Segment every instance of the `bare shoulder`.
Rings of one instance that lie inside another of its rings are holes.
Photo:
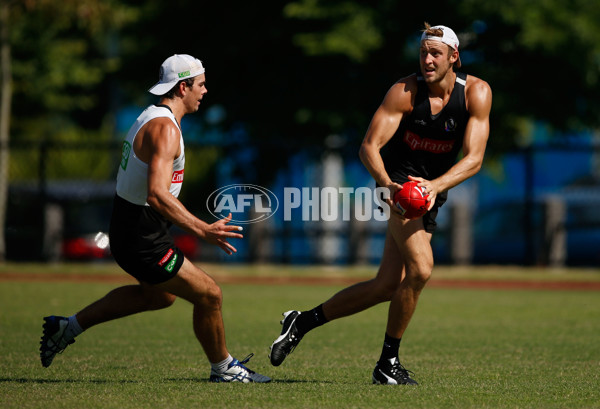
[[[169,156],[176,156],[180,149],[179,138],[180,140],[180,135],[178,127],[167,117],[159,117],[151,120],[146,124],[142,128],[138,134],[142,137],[140,141],[143,151],[148,155],[152,152],[156,153],[159,152],[163,153]]]
[[[389,108],[403,112],[409,112],[413,109],[414,100],[418,87],[416,74],[412,74],[397,81],[389,90],[383,103]]]
[[[415,94],[417,91],[417,77],[416,73],[411,75],[400,79],[391,87],[390,92],[398,93],[403,95],[408,94]]]
[[[417,74],[412,74],[410,75],[402,78],[397,81],[394,85],[395,86],[397,85],[408,90],[415,91],[416,91],[417,87]]]
[[[145,133],[154,135],[155,134],[159,135],[177,133],[178,129],[171,119],[167,117],[158,117],[152,119],[144,126],[145,130]]]
[[[487,82],[477,77],[469,75],[467,77],[465,88],[465,94],[467,109],[472,113],[483,113],[487,112],[488,114],[491,108],[492,98],[492,93],[491,88]]]

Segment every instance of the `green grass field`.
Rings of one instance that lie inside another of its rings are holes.
[[[43,316],[51,314],[69,315],[113,288],[116,284],[59,282],[5,282],[0,282],[0,408],[398,408],[600,408],[600,294],[596,291],[490,290],[426,288],[401,348],[401,358],[404,365],[415,372],[420,387],[371,385],[371,372],[378,357],[384,333],[387,305],[381,305],[354,316],[333,322],[307,335],[298,348],[281,367],[270,367],[267,356],[269,346],[280,330],[280,313],[287,310],[313,308],[343,286],[329,286],[224,284],[224,314],[229,350],[240,359],[252,351],[256,354],[247,366],[274,379],[270,385],[208,384],[209,366],[191,331],[191,306],[180,299],[170,309],[137,315],[92,328],[84,334],[45,370],[39,362],[38,350]],[[278,267],[280,274],[297,274]]]

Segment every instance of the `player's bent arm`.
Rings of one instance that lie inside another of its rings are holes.
[[[169,191],[171,183],[173,161],[177,156],[180,148],[179,141],[180,136],[174,124],[153,120],[149,125],[143,136],[143,148],[148,166],[148,192],[147,201],[149,205],[175,224],[189,231],[193,226],[193,217],[178,200]]]
[[[436,185],[436,191],[439,192],[445,191],[461,183],[467,179],[478,173],[482,165],[489,135],[489,117],[491,109],[492,99],[491,89],[487,83],[474,77],[474,82],[467,91],[468,108],[470,115],[466,128],[463,143],[463,157],[448,172],[431,182]]]
[[[389,186],[392,182],[387,173],[381,156],[380,151],[390,140],[394,135],[398,128],[404,114],[408,113],[412,110],[413,100],[413,96],[416,92],[416,77],[412,76],[401,80],[392,86],[374,115],[361,145],[359,152],[360,159],[371,175],[380,186]]]
[[[145,136],[144,141],[150,153],[148,160],[148,194],[147,201],[149,205],[170,221],[184,230],[209,242],[217,245],[230,254],[237,250],[227,242],[227,238],[243,238],[241,234],[233,232],[239,230],[238,226],[227,225],[231,218],[220,220],[214,224],[209,224],[196,217],[174,196],[169,191],[172,175],[172,167],[173,161],[178,155],[180,138],[178,129],[173,125],[167,128],[154,129],[150,128],[149,133]]]

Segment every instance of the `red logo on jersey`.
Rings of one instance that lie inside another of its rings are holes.
[[[454,140],[437,140],[426,138],[422,138],[418,135],[412,132],[407,130],[404,136],[404,142],[413,150],[422,150],[438,154],[451,152],[455,142]]]
[[[184,169],[183,169],[179,171],[174,171],[172,177],[172,183],[181,183],[183,182],[184,174]]]
[[[168,260],[172,255],[174,253],[173,249],[169,249],[167,253],[164,256],[159,262],[158,265],[162,267]]]

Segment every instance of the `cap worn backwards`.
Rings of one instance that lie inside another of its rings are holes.
[[[421,37],[421,42],[427,40],[440,41],[447,45],[451,47],[458,52],[459,42],[458,38],[454,31],[448,27],[442,25],[438,25],[430,28],[430,30],[440,29],[443,33],[443,36],[441,37],[425,33],[424,31]],[[456,62],[456,66],[457,68],[461,67],[460,54]]]
[[[149,92],[155,95],[164,95],[174,87],[179,81],[197,76],[203,74],[205,70],[200,60],[187,54],[175,54],[164,61],[160,68],[159,80],[154,86],[149,89]]]

